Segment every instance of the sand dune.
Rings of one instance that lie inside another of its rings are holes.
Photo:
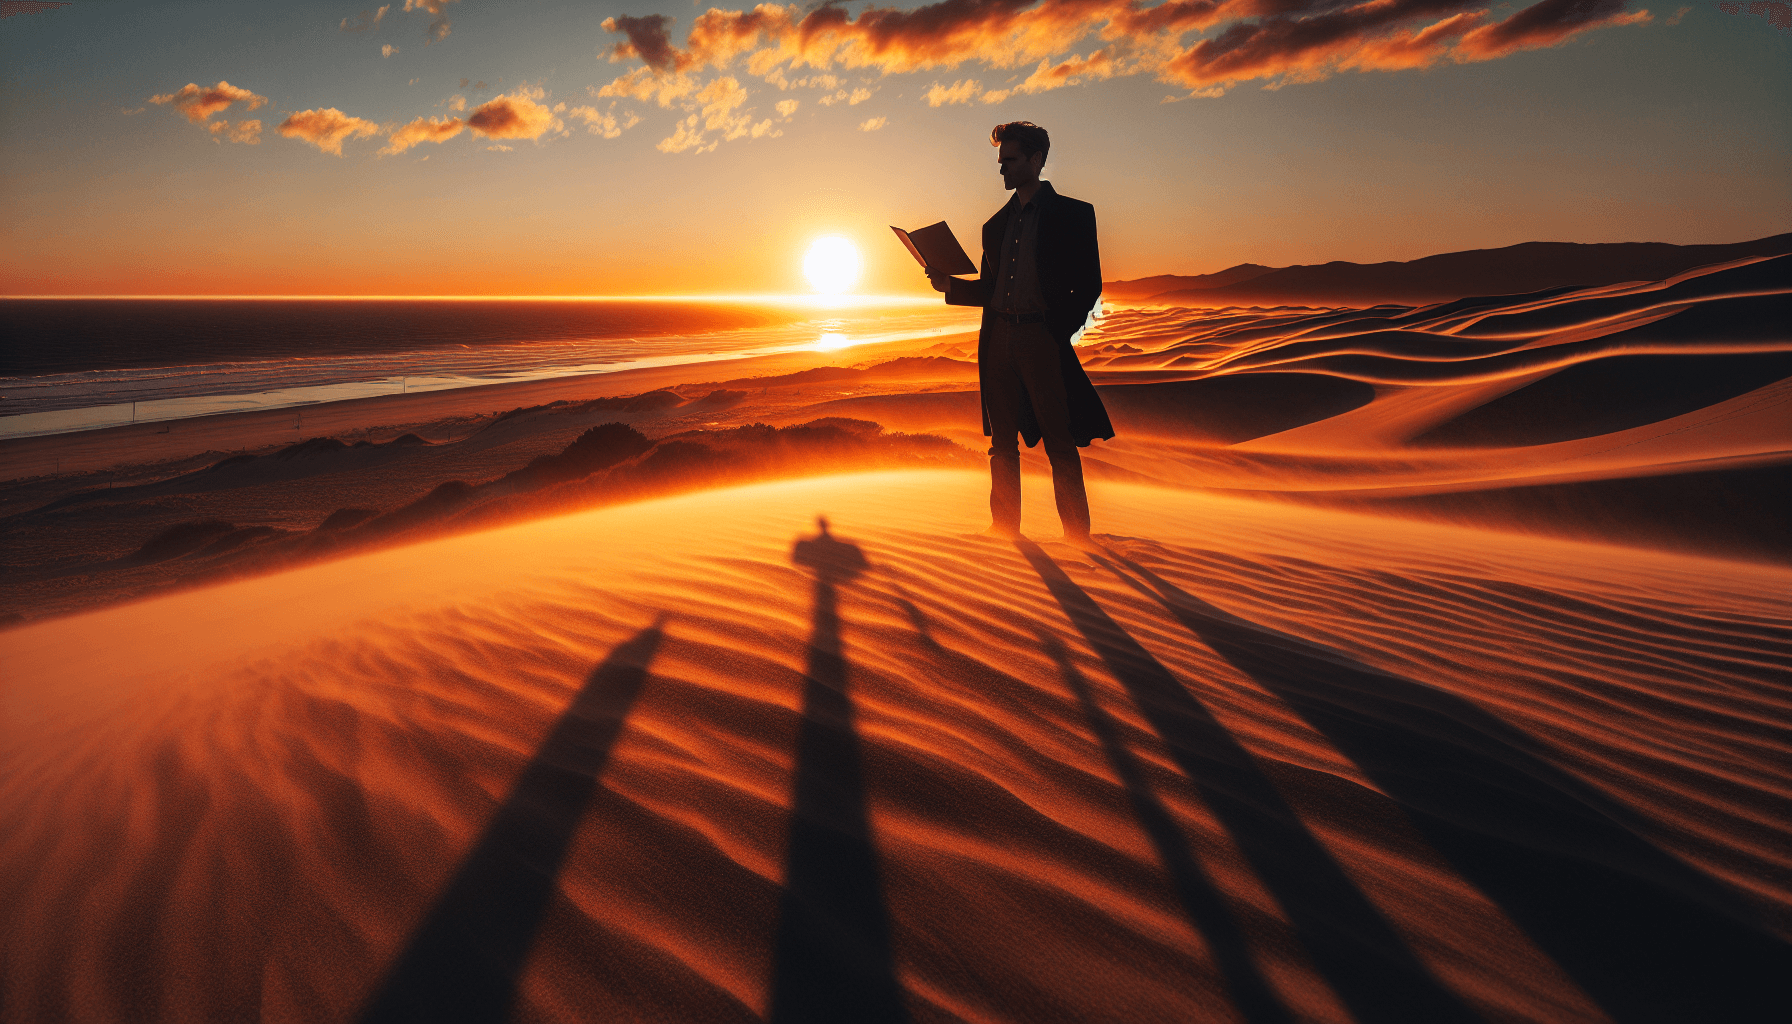
[[[1246,263],[1216,274],[1193,277],[1165,276],[1107,283],[1103,289],[1117,300],[1165,305],[1235,305],[1297,303],[1358,306],[1386,303],[1422,303],[1448,301],[1479,292],[1523,293],[1554,289],[1575,289],[1666,278],[1693,268],[1737,260],[1782,255],[1792,250],[1792,235],[1784,234],[1737,243],[1709,245],[1674,245],[1659,243],[1619,243],[1591,244],[1530,242],[1494,249],[1444,253],[1409,261],[1365,265],[1339,261],[1319,265],[1272,268]]]
[[[1348,1020],[1767,1021],[1792,932],[1787,792],[1787,571],[1539,539],[1489,551],[1485,533],[1172,491],[1096,483],[1102,553],[966,537],[984,521],[978,474],[853,475],[720,491],[527,523],[0,632],[5,734],[0,780],[4,1001],[9,1019],[502,1020]],[[1035,487],[1028,521],[1050,519]]]

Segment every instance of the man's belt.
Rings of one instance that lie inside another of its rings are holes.
[[[995,310],[990,312],[994,318],[1002,322],[1013,325],[1022,325],[1043,323],[1045,319],[1045,314],[1041,312],[1012,312]]]

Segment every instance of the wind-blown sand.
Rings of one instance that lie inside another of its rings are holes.
[[[0,907],[0,1016],[13,1020],[1544,1021],[1784,1021],[1792,966],[1792,543],[1792,255],[1700,268],[1666,281],[1377,308],[1119,309],[1086,338],[1083,354],[1121,433],[1086,450],[1099,550],[988,540],[972,337],[307,409],[320,437],[259,415],[0,443],[11,476],[0,511]],[[1045,480],[1029,479],[1025,527],[1037,539],[1056,535]],[[61,457],[80,468],[57,477],[29,468]]]
[[[0,635],[5,671],[4,1002],[8,1019],[306,1020],[439,1019],[790,1020],[1758,1020],[1782,996],[1789,916],[1787,570],[1541,539],[1491,549],[1484,533],[1252,502],[1098,481],[1093,496],[1112,535],[1101,553],[967,537],[982,524],[983,479],[976,473],[914,472],[763,484],[536,521],[16,628]],[[812,514],[829,515],[833,538],[817,539]],[[1050,515],[1035,487],[1028,516]]]

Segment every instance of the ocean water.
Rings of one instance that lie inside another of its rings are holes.
[[[945,334],[974,328],[976,311],[924,299],[783,300],[775,299],[374,300],[0,299],[0,439],[427,390],[454,388],[817,348],[844,349],[867,342]]]

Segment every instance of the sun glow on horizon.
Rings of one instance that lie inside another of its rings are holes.
[[[862,259],[857,248],[849,239],[836,235],[828,235],[815,239],[804,258],[803,272],[815,291],[824,295],[837,295],[847,292],[857,283],[863,268]]]

